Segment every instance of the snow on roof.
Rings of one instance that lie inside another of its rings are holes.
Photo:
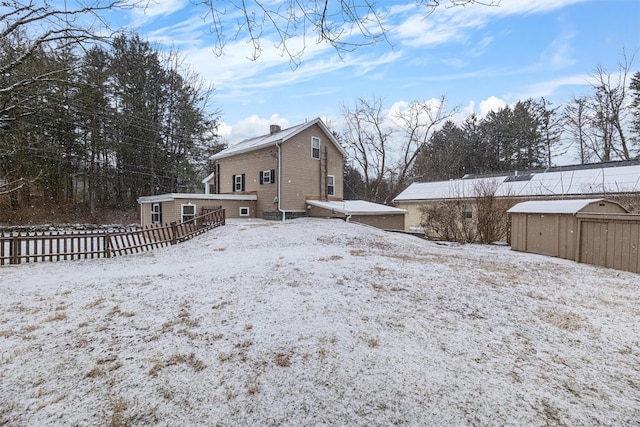
[[[476,189],[481,185],[493,186],[496,190],[496,195],[501,197],[552,196],[575,196],[597,194],[634,193],[640,192],[640,165],[628,165],[630,166],[604,167],[575,170],[547,171],[531,173],[530,179],[524,180],[514,180],[512,176],[501,176],[420,183],[413,183],[393,200],[397,201],[417,201],[468,198],[476,197],[478,193]]]
[[[138,197],[138,204],[149,203],[156,203],[168,201],[172,201],[178,199],[212,200],[245,200],[243,201],[257,200],[257,195],[242,194],[238,195],[234,194],[204,194],[182,193],[168,193],[159,195]]]
[[[317,118],[311,121],[302,123],[289,128],[272,133],[244,140],[232,145],[226,149],[219,152],[210,157],[211,160],[215,160],[233,156],[239,154],[249,152],[271,146],[281,143],[296,135],[315,124],[319,125],[330,140],[345,157],[346,153],[320,118]]]
[[[324,209],[347,215],[385,215],[406,214],[406,210],[384,205],[361,200],[328,201],[307,200],[307,204]]]
[[[575,214],[579,212],[587,206],[593,203],[603,202],[605,199],[581,199],[577,200],[562,200],[540,201],[528,201],[517,204],[507,211],[509,213],[544,213]]]

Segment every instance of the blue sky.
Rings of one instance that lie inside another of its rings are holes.
[[[569,101],[572,96],[587,93],[589,73],[598,65],[615,72],[623,49],[632,54],[640,48],[640,0],[503,0],[498,7],[475,5],[452,8],[440,7],[429,16],[413,6],[414,0],[379,1],[378,5],[386,15],[385,22],[389,26],[388,41],[371,46],[363,46],[340,57],[329,45],[316,45],[314,36],[309,37],[301,64],[295,67],[273,47],[272,34],[265,32],[262,43],[264,50],[258,61],[247,60],[251,51],[245,40],[229,41],[221,57],[214,54],[215,39],[207,32],[211,21],[204,17],[208,9],[193,5],[189,0],[162,0],[124,18],[121,23],[131,25],[151,41],[176,48],[183,54],[185,63],[216,87],[215,104],[222,112],[222,133],[230,142],[265,133],[270,123],[291,125],[320,116],[338,126],[343,105],[353,105],[357,98],[381,97],[390,113],[408,103],[446,96],[449,108],[459,107],[461,119],[473,112],[483,115],[489,110],[529,98],[545,97],[557,105]],[[635,59],[633,71],[640,69],[640,52]]]

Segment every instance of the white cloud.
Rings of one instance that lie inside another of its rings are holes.
[[[494,96],[490,96],[490,97],[480,102],[479,106],[480,110],[479,115],[484,118],[489,112],[493,111],[497,111],[507,106],[507,102],[501,99]]]
[[[273,124],[281,126],[283,128],[289,127],[290,125],[288,120],[279,116],[279,114],[275,113],[270,118],[262,118],[255,114],[240,120],[232,125],[223,122],[222,125],[227,133],[226,138],[231,144],[236,143],[246,139],[255,137],[269,133],[269,126]]]
[[[488,6],[480,4],[474,4],[461,7],[451,7],[441,6],[435,9],[432,14],[420,13],[413,7],[396,7],[389,9],[388,21],[393,24],[394,28],[391,33],[393,39],[397,38],[403,43],[410,46],[425,46],[442,44],[446,42],[465,39],[467,30],[482,28],[492,20],[512,15],[523,15],[548,12],[557,9],[576,3],[584,2],[589,0],[510,0],[501,2],[496,6]],[[481,42],[480,46],[492,41],[488,38]]]
[[[575,75],[563,76],[552,80],[535,83],[526,88],[517,98],[520,99],[548,97],[556,92],[560,88],[564,86],[589,86],[589,74],[577,74]]]
[[[139,19],[146,19],[158,16],[164,16],[172,14],[190,5],[189,0],[153,0],[146,2],[144,7],[137,7],[133,9],[133,13],[139,17]]]

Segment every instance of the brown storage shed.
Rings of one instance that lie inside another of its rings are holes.
[[[530,201],[515,205],[508,212],[511,219],[511,246],[513,250],[549,255],[577,261],[635,272],[640,272],[639,250],[640,242],[640,216],[628,214],[627,210],[616,202],[603,199],[580,199],[576,200]]]

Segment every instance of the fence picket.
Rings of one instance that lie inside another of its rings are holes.
[[[119,256],[143,252],[157,248],[175,244],[188,240],[213,228],[225,225],[225,214],[224,209],[220,208],[206,211],[200,216],[181,223],[174,222],[164,225],[158,224],[142,229],[136,229],[98,233],[90,231],[83,232],[79,231],[63,232],[58,231],[44,232],[24,232],[6,233],[0,230],[0,266],[11,264],[17,264],[42,261],[46,262]]]

